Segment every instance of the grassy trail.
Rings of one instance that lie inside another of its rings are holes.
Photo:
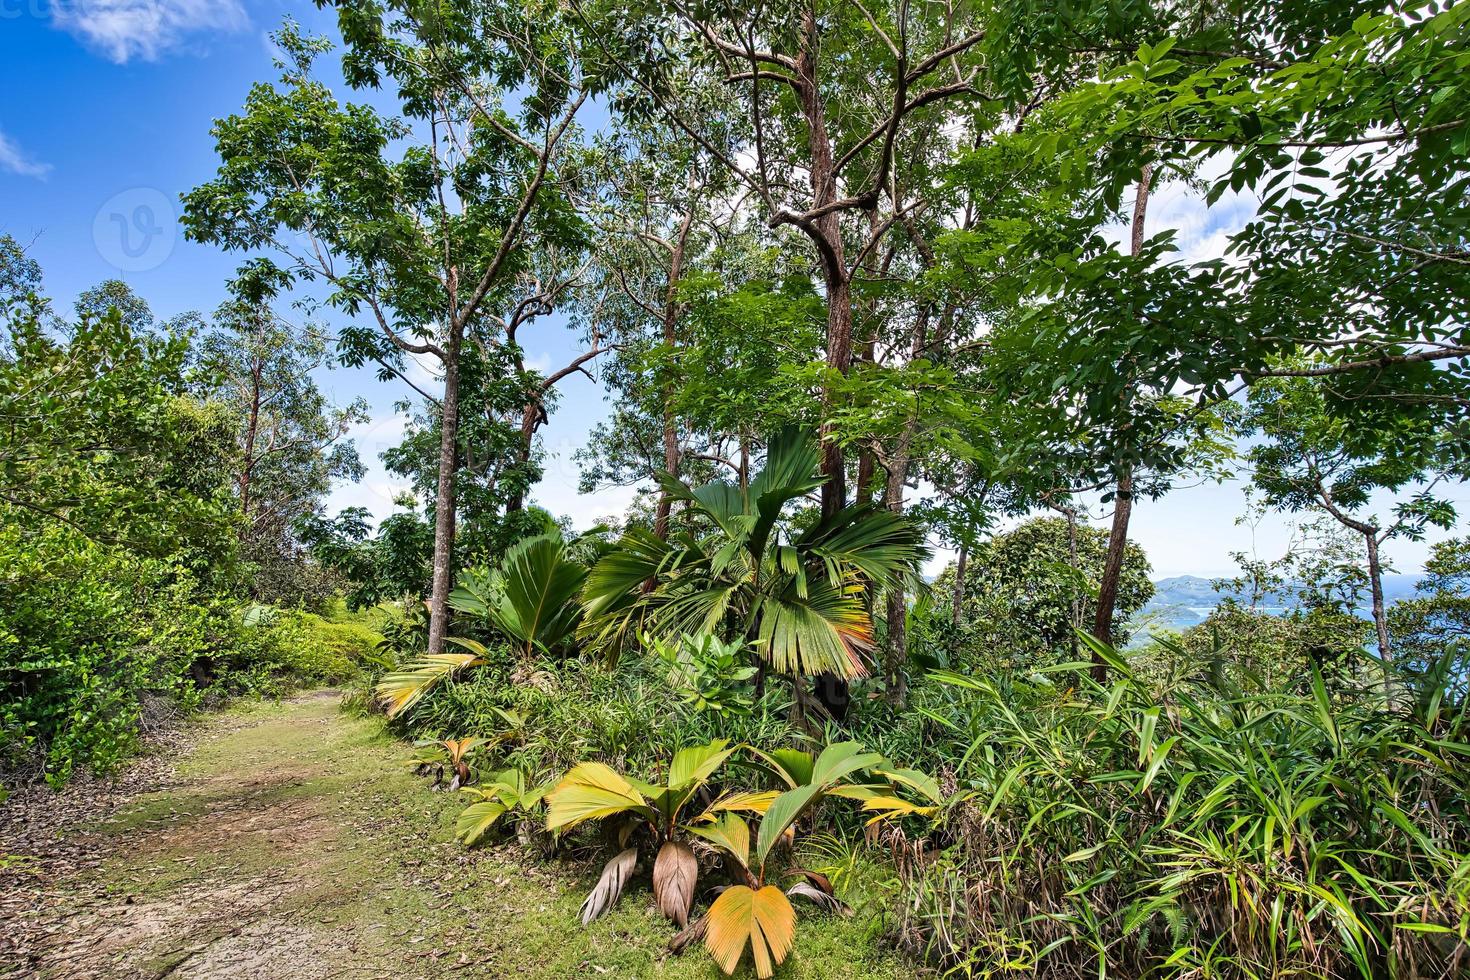
[[[124,798],[103,817],[71,822],[60,816],[54,849],[0,839],[0,889],[10,897],[0,907],[0,976],[201,978],[498,977],[568,978],[721,976],[701,949],[675,959],[663,947],[673,930],[649,907],[646,884],[634,885],[615,912],[584,931],[576,923],[580,898],[598,869],[576,861],[532,861],[515,845],[467,852],[452,840],[452,818],[461,803],[449,794],[433,793],[403,765],[404,747],[385,736],[379,721],[348,718],[337,711],[335,695],[322,692],[271,705],[254,705],[222,713],[193,731],[165,789]],[[780,978],[895,978],[915,975],[895,958],[876,952],[878,923],[861,915],[849,921],[808,913]],[[86,855],[58,863],[57,854]]]

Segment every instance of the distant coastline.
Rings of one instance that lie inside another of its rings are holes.
[[[1151,631],[1181,631],[1204,621],[1213,609],[1231,593],[1215,590],[1212,583],[1217,580],[1191,575],[1165,577],[1155,582],[1155,595],[1135,617],[1134,621],[1142,635]],[[1414,595],[1416,583],[1422,578],[1422,574],[1388,574],[1383,577],[1385,600],[1388,606]],[[1281,615],[1295,607],[1290,595],[1270,594],[1258,608],[1273,615]],[[1370,610],[1366,606],[1356,611],[1365,618],[1370,618]]]

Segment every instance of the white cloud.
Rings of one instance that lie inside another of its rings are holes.
[[[247,26],[248,19],[239,0],[55,0],[51,8],[54,25],[72,34],[113,61],[122,64],[136,58],[147,61],[155,60],[163,53],[177,47],[195,32],[240,30]]]
[[[33,160],[12,140],[0,131],[0,170],[25,177],[44,179],[52,168],[49,164]]]
[[[442,364],[435,356],[427,354],[422,355],[410,353],[405,355],[405,368],[403,373],[409,383],[431,394],[443,383]]]

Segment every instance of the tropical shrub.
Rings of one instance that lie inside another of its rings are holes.
[[[654,902],[666,917],[685,927],[695,894],[699,863],[684,838],[692,831],[682,812],[735,749],[721,739],[707,745],[684,748],[674,755],[665,779],[658,784],[629,780],[601,762],[587,762],[574,767],[547,793],[547,828],[561,832],[589,820],[615,821],[617,838],[625,844],[636,830],[647,830],[656,853],[653,869]],[[616,903],[637,864],[638,846],[625,847],[608,862],[596,887],[583,903],[581,918],[584,925],[601,916]],[[770,802],[770,794],[737,794],[717,799],[700,816],[735,808],[758,811]]]
[[[1321,609],[1293,609],[1280,615],[1250,608],[1228,598],[1211,611],[1204,621],[1188,629],[1174,642],[1157,643],[1150,651],[1151,658],[1169,664],[1173,670],[1197,671],[1203,668],[1220,673],[1238,685],[1270,687],[1301,676],[1315,666],[1330,673],[1350,670],[1365,660],[1362,653],[1371,633],[1371,624],[1349,612]]]
[[[573,635],[582,613],[576,598],[588,571],[585,566],[572,558],[559,532],[524,539],[507,550],[496,570],[466,570],[450,598],[450,604],[459,614],[487,622],[523,664],[538,654],[548,655],[563,648]],[[409,712],[434,685],[485,664],[491,650],[483,643],[469,636],[446,638],[466,652],[420,653],[399,669],[385,675],[376,686],[377,695],[390,719]]]
[[[449,790],[456,790],[468,785],[474,777],[474,770],[470,764],[470,759],[475,750],[487,742],[478,736],[464,738],[422,739],[415,742],[416,751],[409,761],[419,775],[434,775],[433,786],[437,788],[443,781],[447,770],[450,775]]]
[[[712,634],[706,633],[697,637],[681,636],[671,643],[646,635],[641,642],[660,659],[668,671],[667,678],[670,686],[693,710],[746,715],[750,713],[754,698],[753,687],[748,683],[756,674],[758,669],[750,665],[747,643],[741,642],[725,643]]]
[[[916,690],[916,707],[925,719],[927,755],[939,758],[950,795],[934,833],[891,840],[904,893],[899,934],[905,945],[961,976],[1024,970],[1050,975],[1449,976],[1470,956],[1470,865],[1464,856],[1470,846],[1470,708],[1461,691],[1407,677],[1413,696],[1388,704],[1377,678],[1327,677],[1314,669],[1271,688],[1219,688],[1207,673],[1150,684],[1113,650],[1098,646],[1115,679],[1105,687],[1091,682],[1077,664],[1048,668],[1026,680],[1012,674],[938,675]],[[1463,658],[1439,671],[1440,681],[1465,674]]]
[[[0,767],[17,780],[41,777],[60,785],[80,766],[106,773],[137,750],[144,729],[178,713],[235,695],[276,696],[298,686],[340,682],[353,676],[369,635],[347,634],[314,616],[257,606],[242,609],[237,600],[205,583],[178,562],[140,556],[125,549],[102,545],[58,524],[29,529],[0,523]]]
[[[552,784],[533,785],[524,772],[512,769],[490,775],[481,786],[460,788],[462,792],[478,799],[459,814],[456,823],[456,837],[467,846],[473,846],[481,842],[491,830],[502,824],[503,818],[514,821],[520,830],[542,821],[541,804]]]
[[[789,953],[795,938],[796,916],[789,899],[798,896],[830,911],[847,911],[824,875],[776,861],[777,851],[788,855],[797,824],[829,796],[861,799],[875,822],[906,813],[932,814],[933,806],[914,804],[898,795],[898,787],[920,788],[934,802],[939,790],[926,775],[892,768],[879,754],[867,752],[856,742],[834,743],[815,755],[799,749],[751,750],[787,787],[783,790],[704,792],[719,769],[736,750],[723,740],[686,748],[675,754],[662,781],[652,783],[627,777],[600,763],[582,763],[567,773],[547,795],[547,829],[563,831],[592,820],[612,822],[620,848],[581,907],[584,925],[609,911],[637,871],[642,837],[656,854],[652,868],[653,898],[661,913],[684,929],[670,944],[677,953],[701,937],[722,971],[733,974],[748,947],[758,977],[768,978]],[[720,887],[706,915],[689,922],[697,890],[700,866],[691,842],[697,838],[723,856],[734,883]],[[753,849],[750,829],[741,813],[762,815]],[[784,890],[771,882],[782,877],[798,879]],[[696,816],[688,811],[709,796]],[[873,782],[855,782],[857,774],[867,774]]]
[[[1096,593],[1107,551],[1107,533],[1084,524],[1071,526],[1062,518],[1040,517],[1027,520],[1008,532],[998,534],[972,551],[963,580],[960,615],[954,618],[955,567],[945,568],[934,585],[935,594],[946,598],[948,608],[936,607],[933,614],[956,621],[960,628],[948,637],[951,655],[989,670],[1007,667],[1026,670],[1038,663],[1054,662],[1056,653],[1072,651],[1077,629],[1093,624]],[[1130,636],[1129,620],[1153,596],[1149,561],[1141,548],[1130,542],[1125,550],[1114,616],[1113,635],[1120,645]]]
[[[873,626],[864,596],[915,574],[923,556],[922,532],[912,522],[884,508],[854,505],[800,527],[787,520],[787,509],[823,484],[818,446],[808,434],[788,429],[770,438],[765,465],[746,487],[719,480],[694,488],[664,473],[660,484],[673,500],[685,503],[691,524],[662,540],[651,532],[634,527],[592,569],[586,581],[583,638],[615,655],[644,633],[672,643],[681,636],[712,633],[729,640],[748,639],[769,668],[788,675],[832,674],[846,678],[865,675],[864,655],[874,646]]]
[[[569,556],[566,542],[558,532],[524,539],[507,550],[496,570],[472,569],[463,573],[449,600],[454,611],[489,621],[523,657],[551,652],[569,641],[581,616],[576,599],[587,573],[586,567]]]
[[[522,720],[514,736],[487,748],[497,767],[517,768],[529,773],[565,772],[581,761],[595,760],[628,772],[655,772],[682,747],[724,737],[732,744],[792,745],[800,737],[792,725],[787,694],[772,684],[761,698],[753,700],[748,714],[701,710],[668,684],[662,661],[647,657],[626,660],[614,668],[599,660],[549,660],[523,666],[508,649],[489,648],[485,664],[431,688],[409,713],[395,722],[408,738],[437,738],[446,733],[498,733],[513,727],[502,714],[508,711]]]

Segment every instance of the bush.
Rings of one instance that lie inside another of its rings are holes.
[[[430,690],[400,724],[411,737],[452,737],[502,734],[508,725],[498,709],[520,716],[525,722],[501,747],[504,764],[537,775],[564,771],[580,761],[597,760],[623,770],[652,773],[680,748],[721,738],[772,747],[797,743],[798,735],[789,722],[789,701],[771,685],[765,698],[754,703],[748,715],[699,709],[671,688],[665,676],[666,666],[653,658],[629,659],[616,668],[579,660],[524,666],[506,648],[492,648],[487,663],[473,672]]]
[[[186,711],[234,695],[277,696],[300,685],[338,683],[354,676],[378,638],[361,625],[334,624],[307,613],[279,613],[261,606],[243,612],[237,600],[201,583],[186,567],[99,544],[55,523],[32,529],[0,524],[0,768],[13,780],[44,779],[59,786],[80,766],[104,774],[136,751],[152,705],[166,702]]]
[[[188,655],[180,649],[179,637],[199,630],[198,618],[179,598],[189,590],[188,575],[159,562],[131,557],[102,547],[69,530],[53,526],[29,533],[12,526],[0,526],[0,721],[0,760],[6,770],[62,783],[79,764],[105,771],[135,749],[144,694],[175,695]]]
[[[1071,526],[1064,519],[1037,516],[975,548],[966,571],[958,627],[952,627],[956,565],[945,568],[933,585],[942,602],[932,608],[926,628],[943,633],[951,658],[993,669],[1029,669],[1038,664],[1054,662],[1057,654],[1075,650],[1075,628],[1091,629],[1095,613],[1095,595],[1105,562],[1108,534],[1086,525]],[[1114,639],[1122,646],[1130,635],[1130,619],[1153,596],[1149,561],[1140,547],[1130,542],[1126,548],[1112,625]]]
[[[942,675],[915,690],[917,718],[882,751],[907,748],[938,771],[952,796],[943,818],[926,839],[894,847],[904,894],[900,935],[907,947],[963,975],[989,975],[1010,967],[1049,975],[1446,976],[1464,950],[1470,911],[1470,754],[1465,701],[1449,688],[1415,689],[1389,706],[1377,681],[1363,687],[1306,670],[1273,686],[1232,694],[1199,676],[1155,687],[1128,673],[1103,688],[1081,676],[1081,689],[1035,677]],[[1464,676],[1464,660],[1437,672],[1441,680]]]

